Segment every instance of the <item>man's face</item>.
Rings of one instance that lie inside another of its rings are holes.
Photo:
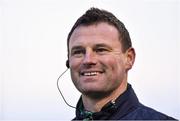
[[[119,38],[118,30],[113,26],[103,22],[97,24],[86,26],[81,26],[75,29],[70,38],[69,45],[69,61],[71,73],[71,76],[72,80],[76,87],[81,93],[86,95],[91,94],[104,94],[109,93],[113,91],[119,87],[122,81],[126,81],[127,71],[128,70],[126,64],[126,54],[122,52],[122,47]]]

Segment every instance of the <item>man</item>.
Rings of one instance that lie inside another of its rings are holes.
[[[143,105],[139,102],[131,86],[127,81],[128,76],[128,72],[132,67],[135,60],[135,51],[132,46],[130,37],[128,32],[123,23],[116,18],[113,14],[107,11],[95,8],[91,8],[83,15],[77,20],[70,32],[68,36],[67,42],[68,50],[68,57],[67,66],[70,68],[72,81],[76,87],[82,94],[78,102],[76,109],[76,116],[73,120],[175,120],[168,116]]]

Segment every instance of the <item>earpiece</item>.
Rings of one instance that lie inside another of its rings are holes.
[[[69,68],[69,60],[67,60],[66,63],[66,67]]]

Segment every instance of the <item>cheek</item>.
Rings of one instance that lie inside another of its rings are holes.
[[[78,80],[79,78],[78,79],[79,75],[80,68],[81,60],[79,59],[71,59],[70,57],[69,63],[70,67],[71,75],[72,80]]]
[[[119,64],[120,66],[120,64],[119,60],[115,57],[113,56],[109,56],[111,57],[102,58],[102,63],[103,61],[104,65],[108,66],[106,67],[112,70],[117,70],[118,66]]]
[[[79,78],[79,63],[73,60],[70,60],[69,62],[70,68],[71,78],[74,84],[76,85],[77,82],[74,80],[79,80],[78,76]]]
[[[118,57],[117,57],[111,56],[113,57],[104,58],[104,63],[106,67],[107,73],[107,77],[111,80],[117,81],[118,80],[122,80],[123,76],[125,72],[124,62],[122,58]]]
[[[73,70],[76,70],[80,67],[81,59],[76,59],[70,58],[69,61],[70,68]]]

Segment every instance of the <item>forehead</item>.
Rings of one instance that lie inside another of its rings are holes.
[[[121,44],[120,43],[118,30],[114,26],[104,22],[100,22],[102,23],[93,24],[93,25],[84,26],[82,25],[76,28],[72,34],[70,38],[69,45],[70,49],[73,46],[77,45],[86,44],[104,43],[110,44],[111,43]]]

